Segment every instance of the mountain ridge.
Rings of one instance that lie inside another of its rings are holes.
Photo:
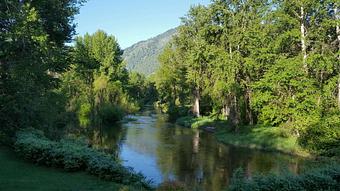
[[[149,39],[138,42],[125,49],[124,48],[123,58],[127,64],[126,68],[130,71],[133,71],[141,73],[147,76],[155,72],[159,67],[158,57],[162,52],[164,48],[176,33],[178,29],[175,28],[167,30],[167,31]]]

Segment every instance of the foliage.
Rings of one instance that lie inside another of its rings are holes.
[[[124,167],[108,155],[105,154],[88,147],[88,145],[83,142],[70,139],[64,139],[60,141],[52,141],[45,137],[41,131],[28,129],[23,131],[19,131],[17,134],[17,139],[14,145],[16,152],[25,158],[39,164],[61,168],[70,171],[86,170],[90,173],[100,177],[101,178],[115,182],[125,184],[134,185],[146,188],[150,188],[149,183],[143,175],[135,173],[132,169]]]
[[[307,148],[311,151],[318,154],[329,156],[333,156],[340,157],[340,149],[339,151],[340,145],[340,121],[338,115],[331,115],[330,117],[326,117],[321,121],[308,127],[302,134],[300,140],[299,139],[300,144]]]
[[[84,127],[88,127],[90,124],[91,105],[87,103],[85,103],[81,105],[80,106],[78,114],[78,117],[80,125]]]
[[[296,121],[298,124],[309,125],[303,122],[311,118],[315,120],[319,119],[319,110],[317,100],[319,95],[315,86],[313,88],[314,81],[311,79],[307,79],[302,70],[301,71],[302,66],[299,66],[299,60],[293,59],[286,59],[283,61],[279,60],[280,63],[268,70],[264,77],[254,85],[254,96],[252,104],[253,104],[259,114],[259,121],[265,124],[275,126],[280,125],[288,121]],[[294,96],[289,96],[292,92],[296,92]],[[288,88],[290,92],[286,92]]]
[[[157,187],[156,191],[187,191],[188,189],[187,190],[186,186],[179,182],[173,181],[165,181],[167,182],[163,182],[160,186]]]
[[[273,1],[268,0],[260,1],[235,1],[215,0],[207,6],[198,5],[191,8],[186,16],[182,19],[182,23],[173,39],[159,57],[160,67],[155,76],[155,82],[159,95],[158,105],[165,111],[177,117],[190,114],[210,116],[215,115],[224,117],[236,132],[249,125],[259,125],[281,127],[291,139],[301,139],[300,143],[312,150],[320,150],[333,149],[339,140],[338,125],[325,122],[331,118],[337,118],[340,106],[339,43],[339,11],[338,4],[333,1],[317,1],[311,0],[301,1],[291,0]],[[188,126],[197,119],[178,119],[181,124]],[[319,148],[312,148],[309,144],[314,144],[320,143]],[[188,111],[178,112],[179,108],[186,108]]]
[[[91,35],[87,34],[83,37],[77,37],[75,46],[70,54],[72,65],[61,77],[62,82],[60,88],[60,92],[66,96],[68,101],[67,107],[67,111],[76,113],[78,117],[79,125],[83,127],[88,127],[92,125],[99,125],[103,123],[111,123],[121,120],[124,114],[136,111],[139,109],[137,104],[130,95],[129,88],[129,76],[125,68],[125,64],[122,60],[122,52],[115,37],[107,35],[104,31],[99,31]]]
[[[147,105],[152,105],[157,99],[157,90],[155,89],[155,85],[153,81],[152,81],[150,77],[146,78],[143,74],[134,72],[130,72],[129,75],[128,88],[127,86],[128,92],[129,94],[134,101],[138,102],[140,106]]]
[[[122,120],[124,116],[124,112],[123,109],[118,106],[105,105],[101,107],[98,114],[103,121],[104,123],[109,124],[114,123],[114,122]]]
[[[59,169],[45,167],[43,166],[38,166],[23,160],[17,156],[17,154],[12,151],[12,149],[5,147],[0,147],[0,164],[1,162],[0,171],[1,171],[0,178],[1,185],[0,186],[0,190],[6,190],[25,191],[29,190],[42,191],[48,190],[53,191],[58,191],[77,190],[88,191],[95,190],[99,189],[104,191],[121,190],[134,190],[139,191],[142,189],[129,186],[123,185],[108,181],[101,180],[94,176],[87,174],[84,172],[75,172],[71,173],[65,172]],[[59,185],[52,188],[51,185]]]
[[[287,172],[283,174],[279,175],[272,174],[265,176],[258,175],[253,177],[250,179],[244,178],[242,171],[238,171],[234,174],[231,185],[229,186],[228,190],[232,191],[235,190],[239,191],[256,190],[279,191],[283,190],[288,191],[293,191],[321,190],[329,191],[334,190],[338,190],[340,183],[340,166],[337,164],[327,166],[315,169],[305,172],[300,175],[294,175]]]
[[[60,116],[60,114],[63,109],[64,97],[53,90],[58,84],[57,73],[63,71],[67,65],[67,53],[69,49],[65,44],[70,41],[75,31],[75,25],[71,23],[74,19],[74,15],[78,13],[79,7],[83,2],[83,0],[71,0],[46,2],[44,1],[33,0],[31,1],[1,1],[0,6],[0,27],[1,29],[0,36],[0,120],[3,131],[7,134],[12,134],[17,128],[33,126],[43,128],[47,126],[54,126]]]

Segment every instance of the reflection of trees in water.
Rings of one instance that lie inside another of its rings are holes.
[[[163,131],[159,131],[160,144],[171,145],[171,147],[165,147],[161,146],[157,148],[158,160],[158,164],[163,174],[165,180],[174,178],[179,181],[183,182],[187,185],[189,185],[193,188],[198,188],[204,186],[206,190],[219,190],[224,185],[223,181],[225,176],[224,173],[224,168],[220,168],[219,165],[222,155],[223,157],[222,149],[216,147],[210,139],[201,139],[199,131],[190,132],[191,130],[179,128],[170,128]]]
[[[124,140],[126,136],[126,129],[122,127],[122,125],[118,123],[110,125],[106,125],[101,123],[97,123],[97,125],[92,127],[84,128],[77,126],[77,123],[73,122],[75,123],[70,123],[63,129],[59,132],[58,137],[76,136],[77,137],[86,137],[88,140],[90,145],[95,148],[102,150],[108,153],[113,154],[116,158],[119,154],[122,143],[122,140]]]
[[[123,127],[116,125],[108,127],[95,128],[89,133],[93,146],[118,155],[122,142],[132,148],[139,152],[157,159],[157,165],[163,177],[163,180],[177,180],[182,182],[194,189],[209,190],[213,191],[219,190],[229,184],[232,173],[238,168],[242,166],[248,176],[252,176],[256,172],[268,173],[270,171],[278,172],[282,166],[286,165],[292,172],[298,172],[301,161],[293,157],[272,153],[267,153],[246,149],[232,147],[219,144],[216,140],[213,134],[198,131],[179,127],[175,127],[175,125],[168,123],[165,115],[157,115],[156,117],[144,116],[135,117],[142,119],[138,122],[131,122]]]
[[[98,127],[91,129],[88,134],[91,141],[92,146],[99,149],[103,150],[108,153],[114,154],[117,157],[120,151],[122,140],[124,140],[126,136],[126,130],[119,124],[114,124],[116,125]]]
[[[158,164],[163,174],[165,180],[171,179],[175,179],[184,183],[194,188],[202,188],[205,190],[219,190],[229,184],[231,178],[233,173],[237,168],[242,167],[245,171],[246,175],[251,176],[256,172],[267,173],[271,171],[278,172],[282,166],[286,166],[295,173],[300,161],[295,158],[279,154],[267,153],[251,150],[226,146],[218,143],[213,135],[206,133],[199,133],[199,130],[192,133],[176,128],[169,128],[165,130],[159,131],[157,136],[160,142],[160,146],[157,148]],[[167,148],[161,145],[170,145]]]

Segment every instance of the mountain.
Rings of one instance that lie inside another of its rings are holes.
[[[176,33],[176,29],[171,29],[163,33],[150,39],[143,41],[137,43],[129,47],[124,50],[123,57],[127,64],[127,69],[130,71],[134,71],[145,74],[145,75],[149,75],[153,73],[157,70],[159,66],[158,57],[162,52],[165,46],[172,38]]]

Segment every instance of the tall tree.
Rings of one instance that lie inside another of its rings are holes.
[[[68,111],[77,113],[79,125],[87,127],[91,124],[101,125],[104,122],[120,120],[122,112],[127,112],[134,108],[134,102],[128,97],[128,74],[125,68],[125,64],[122,59],[122,52],[118,43],[114,36],[109,35],[103,31],[99,30],[91,35],[87,34],[82,37],[77,37],[74,48],[70,54],[72,60],[72,64],[69,70],[63,74],[62,78],[63,82],[61,88],[62,92],[67,96],[68,101]]]
[[[53,112],[58,106],[55,92],[49,91],[56,87],[58,80],[56,79],[57,73],[65,69],[66,58],[64,53],[68,51],[64,44],[70,40],[74,32],[74,26],[72,23],[74,15],[78,13],[79,7],[82,1],[70,0],[45,2],[36,0],[24,1],[10,1],[6,0],[0,2],[0,76],[1,80],[0,85],[0,92],[1,96],[0,101],[0,120],[5,130],[11,131],[17,129],[31,126],[35,127],[50,126],[57,114]]]

